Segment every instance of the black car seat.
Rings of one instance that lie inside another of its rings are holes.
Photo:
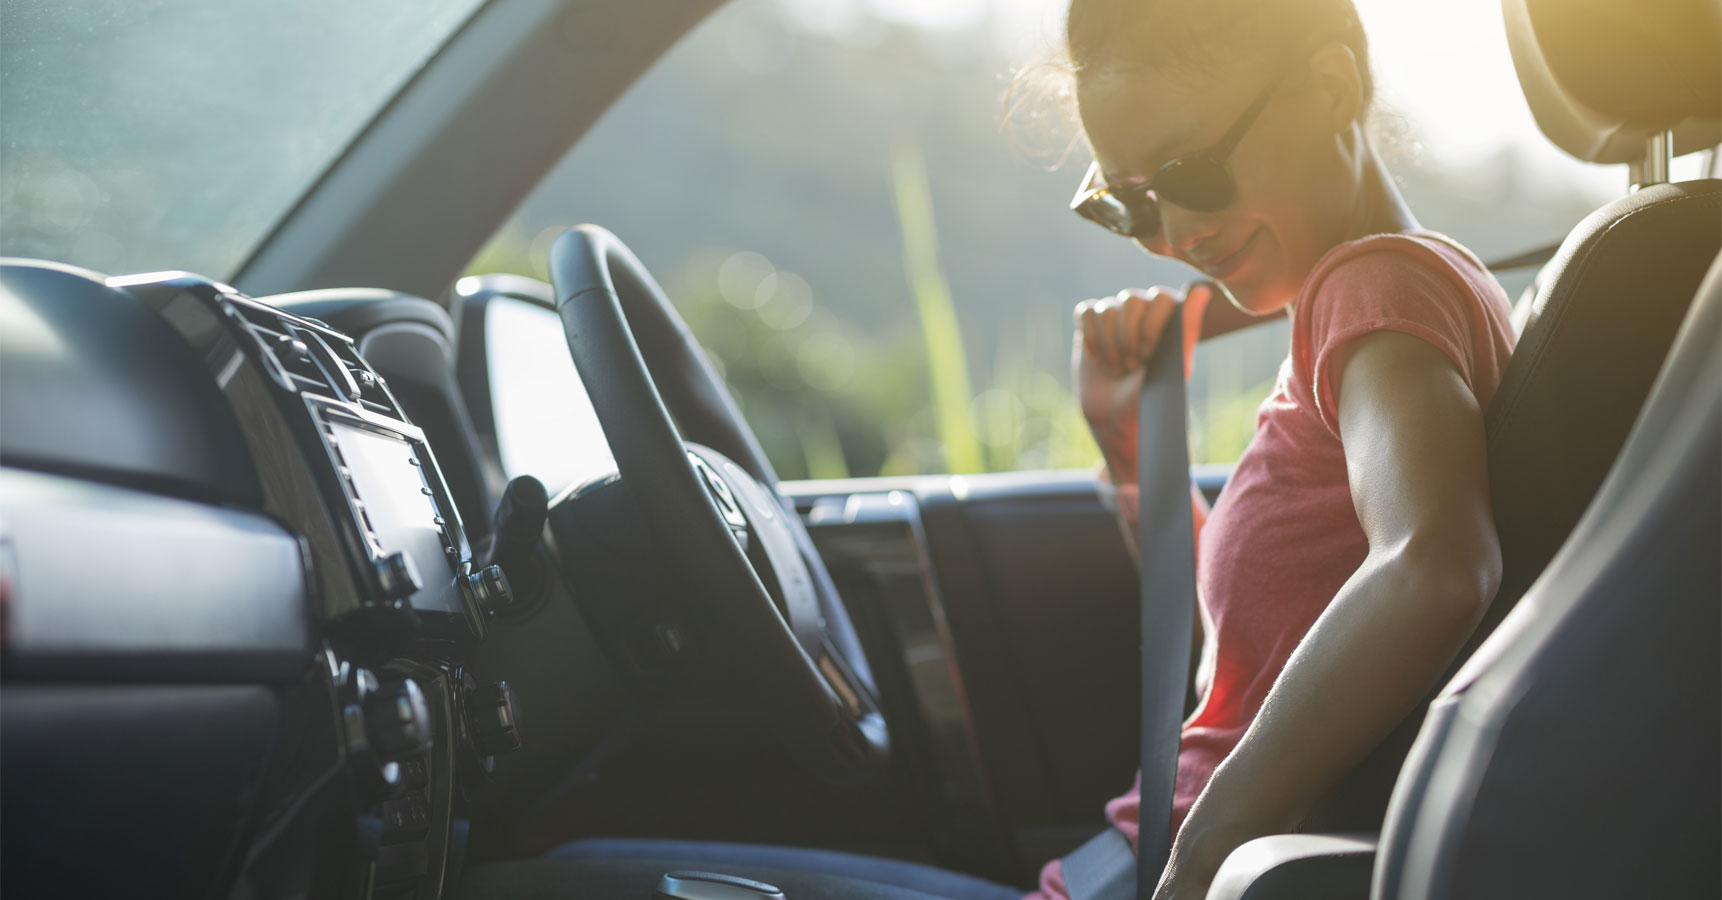
[[[1488,455],[1494,510],[1504,563],[1501,589],[1460,660],[1470,656],[1548,565],[1592,500],[1625,440],[1706,271],[1722,246],[1722,181],[1665,184],[1669,154],[1697,151],[1722,142],[1722,20],[1710,0],[1504,0],[1503,7],[1516,68],[1540,127],[1564,150],[1590,162],[1631,165],[1635,192],[1596,211],[1575,228],[1539,279],[1542,286],[1487,416]],[[1352,832],[1332,839],[1313,834],[1269,838],[1241,847],[1222,869],[1209,900],[1364,896],[1374,856],[1371,847],[1396,781],[1422,720],[1422,708],[1325,797],[1304,823],[1305,830]]]
[[[1543,576],[1431,707],[1382,830],[1373,895],[1380,900],[1548,897],[1722,897],[1722,554],[1722,261],[1718,259],[1621,456],[1585,517]]]

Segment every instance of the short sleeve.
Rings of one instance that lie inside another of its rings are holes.
[[[1362,336],[1379,331],[1396,331],[1424,340],[1445,354],[1475,393],[1475,361],[1471,352],[1471,324],[1479,303],[1448,261],[1409,238],[1385,238],[1363,244],[1357,253],[1348,254],[1314,275],[1321,279],[1306,296],[1305,309],[1296,311],[1294,329],[1294,357],[1304,366],[1318,414],[1328,430],[1338,437],[1338,381],[1353,343]]]

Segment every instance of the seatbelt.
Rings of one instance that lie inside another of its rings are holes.
[[[1063,858],[1061,863],[1067,896],[1073,900],[1136,900],[1138,869],[1134,852],[1123,834],[1115,828],[1107,827],[1098,835]]]
[[[1147,363],[1139,406],[1138,462],[1142,693],[1139,838],[1135,857],[1120,832],[1110,828],[1063,859],[1062,868],[1070,900],[1150,900],[1170,853],[1172,804],[1189,672],[1195,598],[1194,528],[1188,447],[1181,305],[1166,325],[1158,347]]]
[[[1559,251],[1563,245],[1564,241],[1532,249],[1513,256],[1498,259],[1484,263],[1485,268],[1493,272],[1540,266],[1552,259]]]
[[[1148,361],[1140,400],[1138,429],[1139,541],[1141,572],[1141,624],[1142,700],[1137,898],[1149,900],[1170,853],[1172,807],[1183,716],[1188,687],[1196,595],[1194,532],[1188,442],[1181,305],[1166,325],[1158,348]]]

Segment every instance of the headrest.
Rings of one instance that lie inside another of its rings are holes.
[[[1663,131],[1675,131],[1674,155],[1722,144],[1722,14],[1714,0],[1502,0],[1507,34],[1519,80],[1539,127],[1558,147],[1583,160],[1608,165],[1642,160],[1648,138]]]

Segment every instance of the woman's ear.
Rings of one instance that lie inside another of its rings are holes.
[[[1329,42],[1313,52],[1309,62],[1312,85],[1321,97],[1328,113],[1331,126],[1336,132],[1346,130],[1355,124],[1361,113],[1363,88],[1362,79],[1357,60],[1350,47],[1340,42]]]

